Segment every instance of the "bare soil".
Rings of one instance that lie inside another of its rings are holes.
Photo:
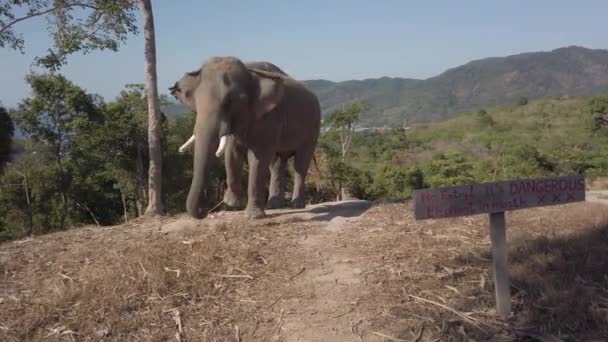
[[[605,341],[608,333],[608,212],[604,203],[583,203],[507,212],[510,269],[512,278],[513,316],[504,321],[495,315],[487,216],[483,215],[453,219],[414,221],[410,203],[372,204],[361,200],[310,206],[302,210],[272,210],[264,220],[247,221],[241,212],[220,212],[198,222],[184,216],[137,220],[123,225],[103,228],[87,227],[0,245],[0,341],[407,341]]]

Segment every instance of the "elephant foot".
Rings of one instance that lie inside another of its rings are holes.
[[[302,209],[306,207],[306,204],[304,199],[302,198],[296,198],[291,201],[291,207],[295,209]]]
[[[285,200],[279,197],[271,197],[268,201],[266,205],[266,209],[278,209],[286,207],[286,205]]]
[[[251,220],[255,220],[264,218],[266,215],[264,209],[260,208],[247,208],[246,213],[247,218]]]
[[[233,208],[240,209],[245,207],[245,198],[234,193],[233,191],[227,190],[224,194],[223,198],[223,202],[229,207]]]

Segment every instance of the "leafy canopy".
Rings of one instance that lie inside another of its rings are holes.
[[[14,119],[21,129],[36,141],[40,141],[57,149],[60,153],[69,141],[71,136],[75,131],[84,129],[92,121],[98,121],[100,114],[101,99],[97,96],[89,94],[63,76],[46,74],[38,75],[32,74],[27,76],[26,80],[33,92],[33,97],[22,100],[14,114]]]
[[[77,52],[86,54],[94,50],[108,50],[117,51],[120,44],[124,42],[130,33],[137,34],[138,30],[136,24],[137,1],[129,0],[5,0],[0,3],[0,48],[7,48],[25,53],[25,41],[22,35],[16,29],[18,23],[36,17],[46,17],[48,24],[48,28],[53,40],[53,46],[49,48],[47,54],[36,58],[36,64],[51,70],[57,70],[66,62],[67,56]]]

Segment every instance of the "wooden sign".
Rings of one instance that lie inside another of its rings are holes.
[[[442,218],[501,212],[536,207],[562,204],[581,201],[585,201],[585,180],[583,175],[537,179],[518,180],[490,183],[482,183],[469,185],[416,190],[413,195],[415,216],[417,220],[423,219]]]
[[[504,317],[509,317],[511,310],[510,283],[508,270],[505,211],[585,201],[585,178],[581,175],[571,176],[507,181],[503,182],[487,183],[419,190],[414,191],[414,212],[416,220],[464,216],[489,213],[490,235],[494,273],[494,277],[496,304],[496,312]]]

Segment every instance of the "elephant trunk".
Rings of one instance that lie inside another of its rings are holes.
[[[195,136],[193,174],[192,181],[187,200],[187,211],[190,216],[199,219],[205,218],[206,214],[200,207],[200,194],[203,189],[208,172],[209,166],[214,150],[218,143],[219,131],[217,116],[209,115],[203,123],[197,120],[195,132]]]

